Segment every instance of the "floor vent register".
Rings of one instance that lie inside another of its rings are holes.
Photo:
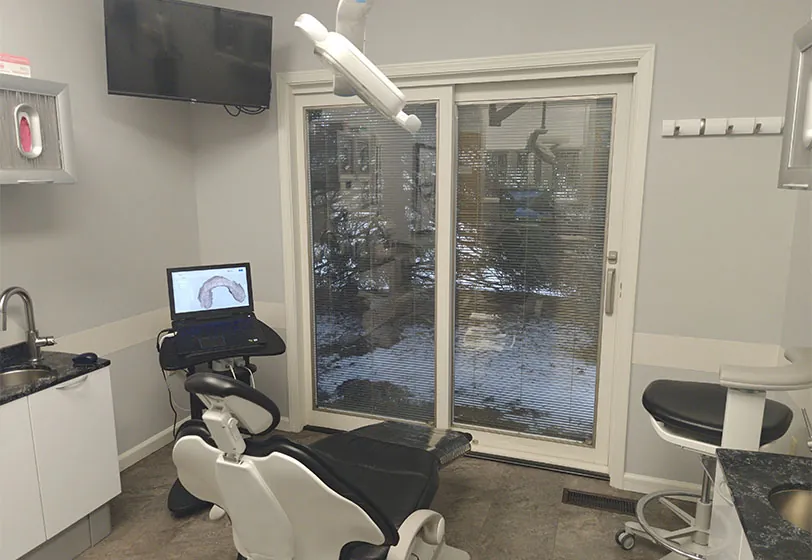
[[[610,496],[579,491],[565,488],[563,491],[562,503],[587,508],[633,516],[635,516],[637,501],[632,499],[620,498]]]

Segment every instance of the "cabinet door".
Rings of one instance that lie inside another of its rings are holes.
[[[45,524],[46,534],[49,539],[110,500],[121,492],[109,367],[50,388],[29,397],[29,402]]]
[[[46,540],[30,420],[28,399],[22,398],[0,406],[0,488],[0,560],[14,560],[31,550]]]

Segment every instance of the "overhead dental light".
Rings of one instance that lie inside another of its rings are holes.
[[[331,32],[316,18],[308,14],[303,14],[296,19],[295,26],[303,31],[314,43],[314,52],[334,73],[334,94],[341,96],[357,95],[367,104],[408,131],[414,133],[418,131],[422,124],[418,116],[404,113],[406,102],[405,95],[363,53],[364,45],[366,17],[375,0],[340,0],[337,12],[337,31]]]

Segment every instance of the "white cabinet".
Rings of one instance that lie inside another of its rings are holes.
[[[121,491],[118,464],[114,417],[109,368],[104,368],[31,395],[28,399],[46,535],[49,539],[109,501]]]
[[[753,556],[742,526],[732,498],[721,466],[717,466],[716,472],[711,525],[710,546],[707,556],[708,560],[753,560]]]
[[[34,451],[29,413],[28,399],[23,398],[0,406],[0,442],[2,446],[2,453],[0,457],[0,560],[14,560],[46,540],[37,474],[37,468]]]

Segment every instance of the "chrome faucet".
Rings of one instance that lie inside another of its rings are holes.
[[[28,292],[24,289],[20,287],[12,287],[3,291],[0,295],[0,327],[3,332],[7,330],[7,314],[8,301],[15,295],[19,295],[22,300],[24,305],[27,323],[27,345],[31,363],[37,363],[41,361],[41,353],[40,348],[44,346],[52,346],[56,344],[54,337],[40,337],[36,329],[33,306],[33,302]]]

